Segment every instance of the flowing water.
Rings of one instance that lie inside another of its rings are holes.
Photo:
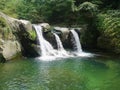
[[[62,56],[69,56],[67,51],[65,50],[59,37],[56,33],[54,33],[57,44],[58,51],[61,55]]]
[[[82,51],[82,49],[79,37],[76,31],[75,30],[71,30],[71,32],[73,35],[74,40],[73,40],[75,48],[76,48],[76,52],[79,53],[83,52]]]
[[[54,50],[52,46],[48,41],[44,39],[42,32],[42,27],[38,25],[34,25],[38,38],[38,43],[40,46],[41,56],[44,56],[53,55],[51,54],[55,55]]]
[[[38,40],[38,44],[40,49],[37,51],[39,51],[41,56],[37,58],[45,60],[50,60],[51,59],[52,60],[58,58],[66,58],[76,56],[91,56],[91,54],[83,52],[81,46],[81,45],[78,34],[77,33],[75,30],[71,30],[71,31],[73,35],[74,40],[73,40],[75,48],[77,48],[75,52],[71,52],[71,53],[65,50],[59,37],[56,33],[53,33],[55,37],[57,44],[58,49],[54,49],[52,45],[46,40],[45,39],[43,36],[43,34],[42,27],[39,25],[33,25],[35,28],[37,34]]]
[[[37,59],[20,59],[7,62],[3,64],[0,64],[0,90],[120,90],[120,59],[118,58],[113,57],[109,56],[95,56],[93,57],[83,57],[65,58],[61,59],[52,61],[44,61]]]
[[[41,56],[38,58],[45,60],[50,59],[54,59],[58,57],[68,56],[67,52],[65,51],[60,40],[59,36],[57,34],[53,34],[55,35],[58,47],[58,50],[54,49],[52,45],[46,40],[45,39],[43,36],[42,27],[39,25],[34,25],[37,35],[38,39],[38,42],[40,50],[37,51],[41,52]]]
[[[56,33],[54,33],[56,41],[57,41],[58,50],[62,51],[66,51],[65,50],[59,37]]]
[[[73,37],[72,39],[74,46],[75,51],[72,53],[76,56],[88,56],[86,57],[92,56],[92,54],[84,52],[83,52],[82,48],[79,37],[78,33],[73,29],[69,31],[72,33]]]

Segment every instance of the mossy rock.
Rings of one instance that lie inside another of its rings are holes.
[[[19,53],[26,57],[33,57],[31,56],[35,57],[39,55],[38,54],[37,52],[32,45],[35,44],[36,44],[36,32],[33,30],[32,25],[29,21],[25,20],[20,20],[12,18],[8,16],[1,12],[0,13],[0,39],[3,40],[4,44],[3,42],[3,45],[1,45],[3,48],[2,47],[3,51],[1,51],[1,55],[3,55],[4,56],[6,60],[10,60],[18,55]],[[13,42],[19,42],[17,43],[20,45],[16,46],[16,43]]]
[[[4,39],[5,40],[9,39],[13,39],[14,37],[11,29],[6,21],[3,17],[0,17],[0,38]]]
[[[37,36],[37,35],[35,31],[36,30],[29,30],[28,32],[29,34],[29,38],[34,41],[36,40]]]

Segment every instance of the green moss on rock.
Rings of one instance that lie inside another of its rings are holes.
[[[4,18],[0,17],[0,26],[1,28],[6,27],[6,22]]]
[[[0,38],[5,39],[3,40],[12,39],[14,38],[12,32],[11,28],[9,27],[6,21],[3,17],[0,17]]]
[[[29,38],[34,41],[35,41],[37,36],[35,30],[29,30],[28,34],[29,32]]]

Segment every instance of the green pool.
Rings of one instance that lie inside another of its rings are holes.
[[[0,90],[120,90],[120,62],[119,58],[117,58],[107,55],[108,56],[100,55],[102,56],[86,57],[78,57],[62,59],[51,61],[43,61],[36,59],[25,59],[9,61],[9,62],[2,64],[0,64]]]

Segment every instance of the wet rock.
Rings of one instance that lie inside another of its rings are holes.
[[[59,35],[63,43],[68,37],[68,35],[70,31],[69,28],[59,27],[54,27],[54,31]]]

